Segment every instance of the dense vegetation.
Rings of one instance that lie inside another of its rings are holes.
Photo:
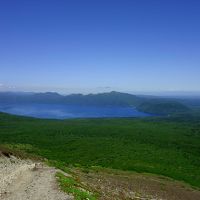
[[[98,166],[126,170],[132,170],[140,172],[146,172],[164,175],[178,180],[182,180],[194,186],[200,187],[200,122],[198,116],[195,121],[187,122],[185,115],[182,121],[180,115],[173,118],[162,118],[132,119],[88,119],[66,120],[45,120],[14,116],[6,114],[0,113],[0,144],[27,151],[29,153],[36,154],[47,158],[53,160],[71,165],[76,165],[88,167],[94,166]]]
[[[148,113],[158,114],[165,115],[179,113],[189,111],[189,108],[186,106],[178,102],[171,101],[167,102],[169,101],[164,102],[150,101],[149,102],[145,102],[141,104],[137,107],[138,109],[139,110]]]

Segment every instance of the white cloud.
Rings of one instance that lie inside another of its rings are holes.
[[[3,91],[13,91],[17,88],[14,86],[10,85],[6,85],[2,83],[0,83],[0,90]]]

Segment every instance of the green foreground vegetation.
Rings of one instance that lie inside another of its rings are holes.
[[[157,118],[135,119],[128,118],[118,119],[87,119],[65,120],[47,120],[16,116],[0,113],[0,145],[24,151],[31,154],[36,155],[61,163],[62,166],[66,165],[78,166],[88,168],[96,166],[124,170],[152,173],[167,176],[177,180],[183,181],[193,186],[200,188],[200,120],[190,121],[184,115],[184,120],[180,120],[179,116],[171,119],[167,118]]]
[[[88,199],[89,200],[96,200],[96,197],[90,192],[86,189],[84,188],[85,186],[83,185],[73,177],[66,176],[62,173],[61,172],[57,172],[56,176],[58,179],[59,184],[62,190],[66,192],[66,193],[73,194],[76,200]]]

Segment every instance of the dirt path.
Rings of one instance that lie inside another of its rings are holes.
[[[60,191],[57,184],[55,176],[56,171],[57,170],[53,168],[40,166],[35,169],[35,164],[31,161],[26,161],[17,159],[13,157],[9,158],[4,157],[0,157],[0,199],[3,200],[69,200],[74,198]]]

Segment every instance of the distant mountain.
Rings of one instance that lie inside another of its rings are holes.
[[[134,95],[129,94],[125,93],[116,92],[112,91],[114,92],[106,93],[95,94],[83,95],[80,94],[76,95],[69,95],[64,98],[65,103],[85,105],[100,105],[98,106],[105,105],[111,105],[130,106],[134,106],[138,105],[141,101],[142,99]]]
[[[145,97],[133,95],[131,94],[112,91],[108,93],[90,94],[86,95],[80,94],[73,94],[64,96],[57,93],[52,92],[40,93],[22,93],[4,92],[0,92],[0,103],[17,103],[15,104],[22,103],[35,103],[56,104],[79,105],[107,106],[133,106],[138,108],[138,110],[149,113],[162,114],[167,114],[188,111],[189,108],[178,100],[174,100],[162,98],[154,98],[146,96]]]
[[[49,92],[45,93],[29,93],[23,92],[19,93],[13,92],[1,92],[0,95],[0,103],[58,103],[62,100],[63,96],[56,93]]]
[[[112,105],[131,106],[135,106],[139,104],[141,102],[142,98],[138,97],[137,96],[125,93],[115,92],[114,91],[109,93],[91,94],[86,95],[78,94],[73,94],[64,96],[57,93],[50,92],[44,93],[23,93],[1,92],[0,95],[0,103],[60,103],[76,105],[76,104],[81,105]]]

